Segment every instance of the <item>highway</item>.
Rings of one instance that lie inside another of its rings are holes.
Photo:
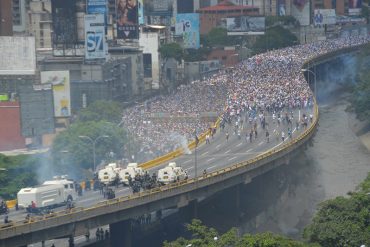
[[[271,114],[267,114],[266,120],[270,136],[268,143],[264,131],[258,119],[257,129],[258,135],[256,139],[253,135],[252,143],[246,136],[246,133],[249,133],[252,128],[251,124],[246,121],[240,127],[240,139],[234,131],[235,127],[235,120],[230,124],[226,124],[224,130],[218,129],[215,135],[210,138],[210,144],[203,143],[198,146],[196,152],[194,150],[189,154],[185,154],[173,160],[185,170],[191,178],[195,176],[195,166],[197,166],[197,176],[202,176],[205,169],[208,172],[215,171],[239,162],[251,159],[260,154],[276,147],[282,144],[281,131],[285,131],[285,142],[289,141],[288,134],[288,124],[282,122],[279,126],[276,120],[273,121]],[[103,195],[98,191],[86,191],[84,194],[76,199],[76,207],[82,207],[84,208],[92,206],[99,202],[104,201]],[[9,219],[15,221],[21,221],[25,219],[26,215],[25,210],[15,211],[13,209],[9,214]],[[117,188],[112,187],[115,191],[116,197],[124,196],[132,193],[131,188],[121,186]],[[293,114],[294,118],[293,123],[300,118],[299,115],[305,113],[309,116],[312,112],[312,108],[305,111],[295,110]],[[66,240],[54,240],[46,242],[45,246],[50,246],[54,242],[59,244],[56,246],[68,246]],[[149,174],[156,172],[168,164],[167,162],[154,168],[148,169]],[[302,126],[297,130],[293,124],[293,138],[303,131]],[[80,242],[84,243],[86,241],[84,236],[76,236],[75,239],[76,244]],[[65,209],[64,206],[56,209],[53,211],[60,211]],[[95,236],[95,228],[90,233],[91,236]],[[277,130],[279,134],[278,137],[274,134],[274,130]],[[241,119],[245,120],[245,115],[241,115]],[[226,137],[226,133],[230,133],[227,141]],[[32,246],[41,246],[41,244],[36,244]]]

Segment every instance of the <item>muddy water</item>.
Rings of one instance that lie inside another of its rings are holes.
[[[354,132],[353,126],[355,125],[354,117],[345,110],[348,105],[347,96],[343,95],[330,102],[326,102],[320,106],[320,125],[317,133],[313,140],[313,146],[309,148],[292,162],[289,166],[282,167],[279,171],[284,178],[285,187],[281,192],[279,198],[258,215],[249,219],[240,226],[243,232],[258,232],[267,230],[288,235],[299,238],[304,227],[310,222],[319,202],[338,196],[345,196],[347,192],[355,190],[357,185],[364,180],[368,172],[370,172],[370,153],[364,146]]]

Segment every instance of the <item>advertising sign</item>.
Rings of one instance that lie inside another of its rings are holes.
[[[277,3],[277,15],[280,16],[285,16],[286,14],[286,4],[285,0],[278,0]]]
[[[85,15],[84,22],[85,20],[85,59],[97,59],[106,58],[106,52],[105,31],[104,16],[101,14],[95,14],[91,15]]]
[[[241,34],[254,35],[263,35],[265,32],[265,17],[240,16],[238,17],[226,18],[226,23],[228,34],[229,35],[238,35],[237,33]]]
[[[144,9],[143,0],[138,0],[138,12],[139,24],[142,25],[144,24]]]
[[[104,16],[105,26],[108,22],[108,15],[107,0],[87,0],[86,7],[86,13],[89,14],[103,14]]]
[[[51,84],[53,89],[54,112],[54,117],[69,117],[71,113],[70,111],[71,107],[70,100],[70,80],[69,71],[42,71],[41,74],[41,84]]]
[[[123,0],[116,0],[116,14],[117,34],[117,38],[120,39],[138,39],[139,32],[138,27],[138,9],[139,5],[137,0],[129,0],[131,1]]]
[[[199,21],[199,14],[193,13],[190,13],[186,14],[178,14],[176,17],[176,35],[181,35],[183,36],[183,40],[184,48],[191,48],[198,49],[200,46]]]
[[[0,36],[0,53],[2,57],[0,60],[0,75],[31,75],[35,74],[36,66],[36,58],[35,37]]]
[[[306,0],[293,0],[292,9],[291,8],[292,14],[299,22],[301,26],[306,26],[310,25],[310,1]]]
[[[336,24],[336,16],[335,9],[318,9],[314,10],[314,25],[319,25],[330,24]]]
[[[361,15],[362,1],[363,0],[349,0],[348,5],[348,14],[351,15]]]

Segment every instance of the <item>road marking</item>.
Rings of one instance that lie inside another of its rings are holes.
[[[212,159],[208,159],[207,162],[214,160],[216,158],[210,158]]]
[[[215,166],[211,166],[206,169],[211,169],[215,167],[217,167],[217,165],[213,165]]]
[[[255,149],[252,148],[250,149],[249,149],[246,151],[247,153],[253,151]]]
[[[225,154],[229,153],[231,150],[229,150],[225,152]]]
[[[235,156],[229,159],[227,160],[229,161],[233,160],[237,158],[237,156]]]
[[[242,145],[244,143],[239,143],[239,144],[235,146],[238,147]]]
[[[191,160],[188,160],[182,163],[185,164],[191,162],[193,160],[189,159]]]
[[[206,155],[208,152],[209,151],[205,152],[202,154],[200,155],[202,156]]]
[[[192,167],[190,167],[188,168],[183,170],[188,171],[194,168]]]
[[[262,142],[257,145],[260,146],[265,143],[263,142],[263,140]]]
[[[218,144],[216,147],[217,150],[221,145],[222,144]]]

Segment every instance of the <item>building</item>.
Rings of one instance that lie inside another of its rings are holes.
[[[244,16],[255,16],[259,15],[259,11],[258,7],[247,5],[236,5],[229,1],[223,1],[217,5],[201,8],[197,11],[200,15],[200,34],[205,35],[214,28],[220,26],[222,22],[222,19],[229,17]]]
[[[24,0],[12,0],[12,4],[13,24],[13,31],[16,32],[20,33],[24,33],[28,31],[28,24],[27,11],[29,7],[29,0],[28,1]]]
[[[25,148],[25,138],[21,136],[20,115],[20,106],[19,102],[15,101],[11,102],[9,101],[7,102],[0,102],[0,114],[1,118],[0,125],[0,151],[8,151],[16,149],[21,149]]]
[[[12,36],[13,34],[13,29],[12,10],[12,0],[1,0],[0,3],[0,36]]]
[[[52,27],[51,4],[51,0],[43,1],[35,1],[35,0],[30,3],[28,14],[29,20],[29,28],[28,32],[35,37],[36,48],[52,48]]]

